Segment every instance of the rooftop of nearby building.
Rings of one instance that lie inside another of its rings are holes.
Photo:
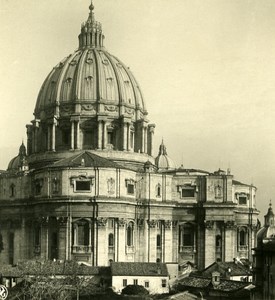
[[[48,275],[52,274],[57,275],[83,275],[81,276],[88,275],[88,276],[95,275],[103,275],[110,274],[110,267],[102,267],[90,266],[72,261],[53,261],[47,260],[49,261],[26,261],[22,262],[15,266],[9,265],[1,265],[0,269],[0,273],[1,273],[3,277],[20,277],[23,275]]]
[[[225,279],[220,279],[220,283],[217,286],[213,287],[212,280],[212,278],[206,278],[198,276],[188,276],[190,277],[182,278],[179,282],[179,284],[186,287],[204,289],[204,288],[208,288],[217,290],[225,292],[234,292],[244,288],[250,285],[250,283],[248,282],[236,281]]]
[[[113,262],[111,265],[111,272],[113,276],[169,276],[166,264],[162,263],[154,263],[132,262]]]
[[[234,260],[236,261],[224,262],[215,262],[202,271],[201,274],[203,276],[209,276],[211,277],[212,272],[217,271],[223,276],[227,275],[234,276],[241,276],[250,275],[251,273],[249,264],[240,260]]]

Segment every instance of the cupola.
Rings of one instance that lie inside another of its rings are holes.
[[[176,168],[174,163],[172,159],[168,156],[167,152],[166,147],[164,144],[163,139],[162,142],[160,146],[159,147],[159,151],[158,155],[155,160],[155,164],[157,167],[159,171],[172,170]]]

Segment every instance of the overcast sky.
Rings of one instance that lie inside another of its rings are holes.
[[[275,0],[94,0],[96,20],[102,23],[105,36],[105,45],[108,51],[123,61],[133,72],[141,86],[146,101],[150,121],[156,124],[155,143],[155,156],[163,136],[168,153],[178,166],[182,165],[186,168],[198,168],[210,171],[230,168],[235,179],[258,187],[257,205],[264,215],[267,211],[269,199],[275,199],[275,124]],[[6,169],[9,160],[16,155],[22,139],[26,140],[25,125],[33,119],[33,111],[39,90],[46,76],[55,65],[77,48],[81,23],[87,19],[90,0],[0,0],[0,55],[1,59],[0,76],[0,169]]]

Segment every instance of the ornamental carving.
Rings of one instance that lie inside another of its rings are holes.
[[[206,221],[205,219],[204,224],[205,228],[208,229],[213,229],[214,223],[214,221],[209,221],[211,220]]]
[[[91,111],[95,112],[95,105],[91,104],[82,104],[81,107],[82,112],[83,111],[87,111],[91,112]]]
[[[122,219],[118,219],[118,223],[119,227],[124,227],[125,223],[126,225],[126,221],[123,217]]]
[[[64,105],[60,106],[60,112],[62,113],[66,113],[64,114],[72,112],[73,106],[74,105]]]
[[[150,228],[156,228],[157,225],[157,221],[155,220],[149,220],[147,221]]]
[[[87,64],[93,64],[93,59],[91,58],[87,58],[86,61]]]
[[[97,223],[98,227],[105,227],[107,223],[107,218],[104,218],[102,217],[97,219]]]
[[[76,60],[72,60],[69,64],[72,66],[74,66],[78,63],[77,62]]]
[[[123,67],[121,63],[118,63],[116,64],[118,68],[122,68]]]
[[[113,112],[117,112],[118,111],[118,107],[113,105],[108,105],[110,106],[105,105],[104,107],[105,111]]]
[[[170,220],[166,220],[165,219],[164,224],[165,229],[171,229],[172,223],[172,221]]]
[[[125,112],[129,115],[133,115],[134,114],[134,110],[130,108],[125,108]]]
[[[87,83],[91,83],[93,80],[93,76],[89,75],[90,76],[85,77],[85,79]]]
[[[223,189],[222,188],[219,184],[214,186],[216,187],[214,188],[215,192],[215,198],[221,198],[222,197]]]
[[[107,185],[108,193],[109,195],[113,195],[115,192],[115,180],[113,178],[109,178],[107,181]]]

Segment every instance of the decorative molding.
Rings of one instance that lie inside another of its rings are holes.
[[[93,112],[91,111],[95,112],[95,105],[93,104],[82,104],[81,107],[81,108],[82,111],[86,111]]]
[[[105,105],[104,108],[105,111],[113,112],[117,112],[118,111],[118,107],[114,105]]]

